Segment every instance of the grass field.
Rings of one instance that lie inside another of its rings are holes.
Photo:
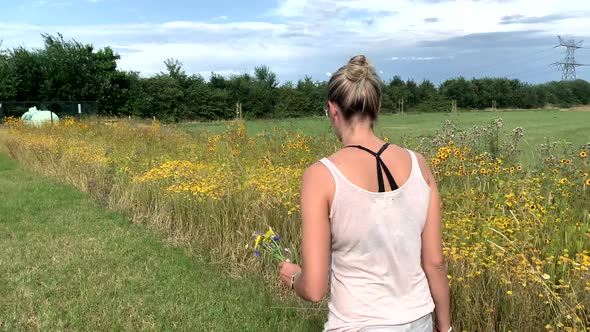
[[[212,262],[206,254],[169,244],[165,238],[133,224],[119,214],[105,211],[85,194],[19,167],[17,163],[0,154],[0,295],[0,330],[5,331],[151,331],[318,331],[323,323],[324,313],[294,301],[278,301],[272,285],[266,284],[255,275],[237,278],[228,275],[224,266]]]
[[[454,114],[391,115],[381,118],[376,131],[394,143],[405,142],[429,159],[444,202],[443,223],[444,252],[448,263],[454,329],[461,331],[521,331],[562,330],[583,331],[590,328],[590,162],[589,112],[546,111],[531,112],[474,112]],[[235,305],[261,310],[272,317],[285,315],[265,308],[271,305],[277,266],[266,257],[254,258],[252,233],[272,226],[282,237],[281,242],[297,254],[300,240],[299,189],[302,170],[320,158],[335,151],[340,145],[333,136],[326,118],[281,121],[236,121],[202,124],[162,125],[156,121],[148,125],[129,121],[113,123],[63,121],[56,127],[30,128],[17,121],[9,121],[0,140],[8,152],[27,168],[57,178],[82,190],[111,209],[125,211],[133,222],[143,225],[182,247],[204,249],[219,266],[248,281],[254,274],[271,286],[262,298]],[[129,261],[131,274],[146,268]],[[307,309],[291,312],[295,317],[306,318]],[[315,329],[322,320],[314,316],[309,320]],[[542,146],[544,140],[569,144]],[[211,293],[223,292],[224,288],[212,288]],[[524,136],[513,128],[524,127]],[[450,119],[456,127],[442,124]],[[213,295],[204,301],[217,300]]]
[[[531,152],[547,141],[571,142],[577,146],[590,141],[590,111],[583,111],[575,112],[564,110],[534,110],[532,111],[514,111],[446,113],[393,115],[389,114],[380,117],[375,129],[378,134],[389,137],[392,142],[397,142],[424,137],[430,138],[434,137],[436,132],[446,120],[453,121],[459,127],[465,129],[474,126],[481,126],[499,118],[503,119],[507,129],[511,130],[517,127],[523,127],[525,131],[525,142],[527,153]],[[252,135],[271,131],[275,126],[306,135],[323,136],[332,136],[332,129],[328,119],[320,117],[314,118],[279,120],[253,121],[248,123],[248,133]],[[223,122],[204,123],[181,125],[181,128],[193,133],[200,133],[203,129],[209,130],[214,134],[223,132],[227,125]]]
[[[523,127],[525,135],[519,147],[522,151],[520,155],[520,162],[532,167],[540,153],[539,149],[541,145],[554,142],[569,143],[576,147],[586,143],[590,142],[590,110],[577,111],[557,110],[521,110],[492,112],[486,111],[478,111],[455,113],[414,114],[388,114],[381,116],[375,127],[376,133],[383,137],[388,137],[393,143],[406,145],[412,148],[419,139],[432,139],[445,121],[452,121],[460,130],[466,130],[475,126],[483,126],[497,119],[503,119],[506,129],[512,130],[518,127]],[[268,133],[275,127],[283,128],[291,132],[314,136],[320,136],[329,139],[334,135],[328,119],[321,117],[314,118],[256,121],[249,122],[247,128],[248,134],[253,135]],[[199,135],[204,130],[210,131],[212,135],[222,133],[227,127],[227,122],[214,122],[212,123],[180,124],[179,128],[193,134]]]

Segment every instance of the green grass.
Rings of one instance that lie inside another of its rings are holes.
[[[529,147],[532,151],[544,143],[553,141],[570,142],[577,146],[590,142],[590,112],[578,112],[554,110],[533,110],[527,111],[471,112],[393,115],[389,114],[381,116],[376,125],[376,132],[381,135],[388,136],[393,143],[408,139],[426,137],[433,137],[436,131],[440,129],[445,120],[452,120],[460,129],[466,129],[476,125],[480,126],[485,125],[498,118],[502,118],[505,124],[504,131],[508,132],[517,127],[524,127],[525,137],[524,148]],[[247,121],[247,129],[249,134],[256,134],[266,131],[271,131],[276,126],[295,132],[312,135],[332,136],[332,129],[328,120],[322,117],[298,119]],[[203,130],[209,130],[214,133],[222,132],[228,124],[222,122],[187,124],[180,126],[190,133],[197,133]]]
[[[0,330],[37,330],[41,331],[64,330],[114,331],[123,330],[258,331],[319,331],[325,318],[325,313],[293,299],[279,301],[273,291],[274,285],[265,284],[255,276],[237,279],[223,272],[223,264],[212,263],[206,254],[196,254],[185,247],[174,246],[141,226],[130,224],[122,215],[104,210],[86,195],[73,189],[20,168],[16,162],[0,153]]]

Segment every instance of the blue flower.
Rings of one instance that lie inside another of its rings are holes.
[[[255,255],[256,257],[260,257],[261,255],[260,251],[257,249],[255,251]]]
[[[275,236],[274,238],[273,236],[273,241],[275,241],[275,242],[280,240],[281,238],[279,236]]]

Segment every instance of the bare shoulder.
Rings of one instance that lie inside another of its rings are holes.
[[[319,161],[318,161],[313,164],[309,166],[305,169],[303,173],[303,177],[304,181],[311,181],[315,183],[319,181],[325,181],[331,177],[330,171],[328,169],[326,165]]]
[[[426,182],[430,185],[434,185],[434,178],[431,171],[430,167],[425,157],[420,153],[413,151],[412,151],[415,155],[419,165],[422,174]]]
[[[425,158],[421,153],[415,151],[411,151],[415,154],[419,164],[421,167],[424,166],[427,168],[428,168],[428,164]]]
[[[320,196],[329,197],[335,189],[335,182],[333,178],[329,169],[322,162],[318,161],[313,164],[307,167],[304,171],[302,177],[302,191],[312,195],[313,196]]]

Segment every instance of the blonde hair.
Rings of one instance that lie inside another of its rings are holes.
[[[356,115],[362,118],[368,118],[373,122],[377,117],[381,103],[381,82],[373,66],[364,55],[358,55],[351,58],[346,65],[340,68],[337,72],[333,74],[328,84],[328,99],[338,105],[345,120],[349,120]]]

